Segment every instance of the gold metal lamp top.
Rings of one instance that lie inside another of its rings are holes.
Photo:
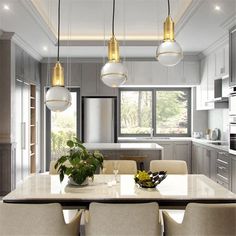
[[[173,41],[175,40],[174,37],[174,22],[169,14],[168,17],[167,17],[165,22],[164,23],[164,41],[171,40],[169,41]]]
[[[112,36],[108,43],[108,57],[109,61],[116,62],[120,62],[119,48],[119,44],[114,35],[112,35]]]
[[[52,83],[52,86],[64,86],[64,70],[62,66],[58,60],[53,69]]]

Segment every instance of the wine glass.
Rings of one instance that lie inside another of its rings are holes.
[[[113,172],[115,176],[115,181],[118,182],[117,176],[119,172],[119,163],[116,161],[114,161],[113,164]]]

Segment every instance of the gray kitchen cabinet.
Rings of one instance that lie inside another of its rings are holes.
[[[231,191],[235,193],[236,193],[236,157],[235,155],[231,155]]]
[[[83,63],[82,66],[82,73],[81,90],[81,95],[84,96],[96,96],[97,94],[97,87],[98,83],[97,78],[97,64],[95,63]]]
[[[225,46],[221,47],[216,51],[215,56],[215,69],[216,67],[215,74],[216,72],[215,77],[218,78],[219,78],[230,75],[229,74],[229,46],[227,43]]]
[[[214,81],[215,76],[216,72],[215,74],[216,69],[215,58],[215,54],[214,52],[212,53],[208,56],[207,57],[207,77],[209,78],[213,78]]]
[[[15,69],[16,77],[20,79],[22,79],[24,76],[24,52],[19,46],[15,45],[15,60],[16,58],[15,65]]]
[[[211,156],[211,151],[209,149],[205,148],[203,148],[202,153],[203,151],[202,166],[202,174],[207,175],[205,176],[210,177],[211,173],[210,172]]]
[[[174,66],[168,67],[168,84],[177,85],[182,85],[186,84],[186,81],[184,75],[184,65],[183,61],[179,62],[178,64]]]
[[[174,154],[173,150],[174,152],[173,147],[173,142],[158,142],[156,143],[163,147],[164,151],[163,149],[163,155],[162,159],[166,160],[170,160],[173,159]]]
[[[235,86],[236,84],[236,26],[235,26],[230,30],[229,37],[229,79],[230,77],[229,82],[230,86]]]
[[[210,151],[209,155],[210,153],[210,178],[216,182],[216,163],[217,155],[217,151],[213,149],[208,150]]]
[[[186,84],[191,85],[196,85],[200,84],[200,70],[199,61],[184,61],[184,80]]]

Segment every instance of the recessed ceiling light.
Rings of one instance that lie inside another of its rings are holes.
[[[3,5],[3,9],[7,11],[11,9],[10,8],[9,5],[5,4]]]
[[[216,5],[215,8],[216,11],[220,11],[221,10],[220,6]]]
[[[44,46],[43,49],[44,51],[48,51],[48,50],[47,46]]]

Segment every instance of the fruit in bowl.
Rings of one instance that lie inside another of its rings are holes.
[[[152,171],[147,172],[144,170],[142,171],[138,171],[134,179],[135,181],[140,187],[145,188],[154,188],[166,178],[167,174],[167,172],[166,171],[154,172],[150,172]]]

